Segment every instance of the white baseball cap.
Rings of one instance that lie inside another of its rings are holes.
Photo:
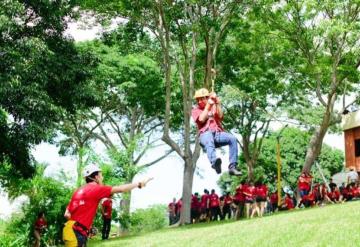
[[[93,164],[91,164],[87,165],[85,168],[84,166],[83,173],[83,177],[87,177],[93,173],[96,172],[101,171],[101,170],[97,165]]]

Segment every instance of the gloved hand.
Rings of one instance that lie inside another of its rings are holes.
[[[154,179],[152,178],[154,177],[149,177],[151,178],[148,178],[140,182],[139,181],[138,188],[140,188],[140,189],[144,187],[145,187],[148,182]]]
[[[215,100],[211,98],[209,98],[207,103],[212,106],[214,103],[215,105]]]
[[[220,100],[217,96],[215,92],[212,92],[211,94],[210,92],[209,99],[212,99],[213,100],[215,104],[219,104],[217,103],[221,101]]]

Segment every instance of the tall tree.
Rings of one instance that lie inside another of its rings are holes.
[[[82,7],[93,9],[103,13],[114,13],[141,24],[143,28],[151,31],[159,41],[162,52],[162,66],[165,76],[166,97],[165,112],[165,120],[162,140],[175,150],[184,162],[183,191],[183,205],[180,223],[190,223],[190,200],[192,189],[193,177],[200,151],[197,135],[193,141],[191,131],[190,116],[196,76],[204,78],[205,86],[209,86],[210,71],[214,64],[213,60],[216,56],[218,46],[230,21],[235,15],[239,7],[239,1],[217,1],[213,2],[203,1],[127,1],[115,2],[110,1],[100,6],[96,1],[83,1]],[[174,116],[171,108],[174,101],[172,90],[176,86],[175,82],[179,82],[181,87],[182,123],[182,135],[184,140],[179,143],[170,136],[171,120]],[[200,43],[206,44],[205,63],[197,64]],[[196,75],[195,70],[199,66],[205,73]],[[174,79],[172,71],[173,66],[177,69],[176,73],[178,80]],[[194,141],[196,145],[194,150],[190,147]]]
[[[77,108],[96,104],[95,100],[88,94],[83,92],[84,88],[92,89],[85,80],[88,76],[87,69],[93,65],[93,61],[89,55],[78,52],[72,42],[63,35],[66,27],[66,17],[72,16],[72,8],[74,3],[70,1],[29,1],[8,0],[0,2],[0,110],[1,114],[0,155],[0,161],[8,160],[13,166],[13,176],[20,177],[29,177],[36,171],[29,152],[32,146],[50,138],[53,130],[61,119],[63,110],[73,111]]]
[[[160,129],[163,123],[163,112],[162,107],[164,103],[163,91],[164,87],[163,82],[158,64],[148,56],[152,52],[149,50],[144,51],[135,47],[143,42],[135,38],[135,40],[122,40],[112,44],[112,46],[108,46],[99,41],[90,42],[82,45],[84,49],[91,51],[99,58],[100,62],[99,66],[95,72],[94,79],[100,87],[98,87],[99,92],[102,96],[102,104],[96,109],[98,113],[89,118],[90,121],[87,125],[87,131],[90,136],[102,142],[106,148],[111,159],[113,161],[118,172],[117,176],[121,176],[125,182],[131,182],[136,174],[155,164],[169,155],[173,150],[166,150],[163,155],[155,156],[149,161],[145,163],[143,159],[148,150],[160,145]],[[104,41],[111,44],[117,35],[127,35],[129,30],[124,30],[125,26],[116,31],[116,34],[107,34]],[[88,124],[92,122],[98,124],[96,130]],[[127,193],[127,202],[130,203],[131,193]],[[145,38],[146,42],[151,46],[150,40]],[[136,51],[139,53],[128,54],[126,53]],[[130,205],[125,206],[128,212]],[[124,52],[125,43],[128,45]],[[123,157],[126,153],[126,159]]]
[[[77,155],[77,172],[76,187],[80,187],[83,182],[82,171],[83,167],[88,163],[90,156],[86,155],[87,151],[91,148],[91,143],[95,140],[94,133],[98,127],[102,124],[104,120],[104,116],[95,112],[92,110],[87,109],[85,110],[78,110],[74,113],[69,113],[65,114],[61,122],[58,126],[61,133],[61,135],[57,138],[56,143],[60,148],[59,153],[62,155]]]
[[[360,38],[360,3],[356,1],[324,1],[304,0],[302,1],[289,1],[280,3],[276,1],[263,1],[260,6],[263,15],[271,28],[280,31],[281,37],[292,42],[294,51],[301,60],[300,66],[296,66],[296,73],[302,74],[305,78],[305,83],[298,84],[304,94],[308,95],[308,105],[318,104],[321,114],[321,119],[314,131],[307,150],[303,171],[309,171],[314,162],[320,153],[324,137],[330,126],[338,122],[341,118],[341,114],[345,109],[358,100],[358,84],[360,76],[359,68],[360,64],[360,48],[358,42]],[[355,94],[356,100],[345,103],[345,97],[351,93]],[[342,109],[336,110],[336,103],[343,95],[343,102]]]

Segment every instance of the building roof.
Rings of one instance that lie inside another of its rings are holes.
[[[345,115],[343,115],[342,120],[342,121],[341,125],[343,130],[347,130],[355,128],[360,127],[360,111],[354,111],[356,112],[351,112]]]

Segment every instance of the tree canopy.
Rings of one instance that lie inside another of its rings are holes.
[[[11,176],[28,177],[32,175],[35,170],[30,153],[30,148],[34,145],[51,138],[56,125],[61,119],[64,111],[74,112],[76,108],[92,106],[97,103],[93,96],[93,87],[87,79],[89,75],[89,69],[95,65],[95,61],[90,54],[78,52],[72,40],[63,35],[66,28],[66,18],[73,16],[72,11],[75,2],[55,1],[25,1],[9,0],[0,2],[0,85],[0,110],[1,114],[0,155],[0,162],[8,159],[14,168]]]

